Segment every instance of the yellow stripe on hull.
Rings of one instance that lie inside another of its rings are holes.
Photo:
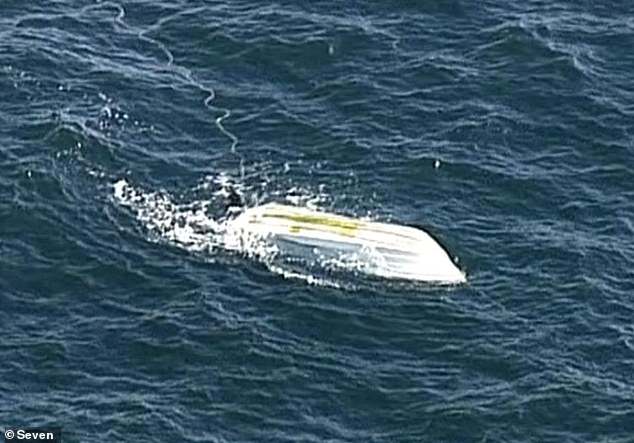
[[[362,223],[354,220],[346,220],[339,217],[335,218],[324,214],[309,214],[295,214],[288,212],[269,211],[263,214],[263,218],[274,218],[286,220],[292,222],[289,228],[289,232],[295,234],[300,233],[305,229],[313,229],[317,226],[325,228],[335,233],[349,237],[354,237]]]

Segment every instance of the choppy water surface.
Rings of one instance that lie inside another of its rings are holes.
[[[65,441],[370,441],[381,442],[634,441],[634,247],[633,232],[634,10],[628,2],[378,2],[129,2],[5,2],[0,5],[0,353],[0,426],[62,426]],[[360,217],[424,225],[441,237],[468,272],[469,285],[449,288],[392,282],[346,273],[331,275],[307,267],[283,268],[262,260],[262,251],[229,252],[223,230],[223,194],[237,188],[249,205],[276,200]]]

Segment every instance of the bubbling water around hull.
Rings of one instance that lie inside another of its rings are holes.
[[[270,203],[246,209],[234,218],[219,209],[226,190],[221,186],[212,199],[178,204],[168,194],[160,192],[146,192],[134,187],[123,179],[114,184],[114,198],[122,206],[127,207],[150,234],[150,240],[168,243],[191,252],[214,256],[224,251],[239,254],[264,264],[270,271],[288,278],[300,279],[312,284],[347,288],[357,275],[369,275],[383,278],[447,284],[465,283],[465,276],[455,265],[445,250],[426,232],[414,228],[341,216],[303,207]]]

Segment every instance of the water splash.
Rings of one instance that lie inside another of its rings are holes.
[[[145,191],[132,185],[126,179],[120,179],[113,184],[113,197],[119,205],[128,209],[147,232],[149,241],[168,244],[209,258],[228,253],[237,254],[256,261],[266,266],[271,272],[289,279],[298,279],[314,285],[342,288],[344,284],[321,274],[333,263],[299,263],[296,258],[285,256],[278,246],[265,237],[244,231],[224,209],[224,200],[231,189],[243,196],[243,189],[234,183],[228,175],[220,174],[214,178],[208,177],[204,184],[197,186],[195,190],[214,188],[210,198],[181,203],[165,191]]]

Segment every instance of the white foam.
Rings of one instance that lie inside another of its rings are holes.
[[[113,183],[113,197],[117,203],[131,211],[147,232],[149,241],[163,242],[194,253],[202,253],[213,256],[222,251],[239,254],[262,263],[272,272],[285,278],[302,280],[312,285],[335,287],[341,287],[337,282],[297,269],[286,266],[283,260],[279,260],[279,247],[262,236],[245,231],[231,219],[218,215],[215,219],[208,208],[218,202],[203,200],[179,204],[166,192],[144,191],[129,184],[127,180],[121,179]],[[221,174],[212,181],[220,187],[212,195],[219,199],[227,195],[226,186],[232,186],[229,178]]]

